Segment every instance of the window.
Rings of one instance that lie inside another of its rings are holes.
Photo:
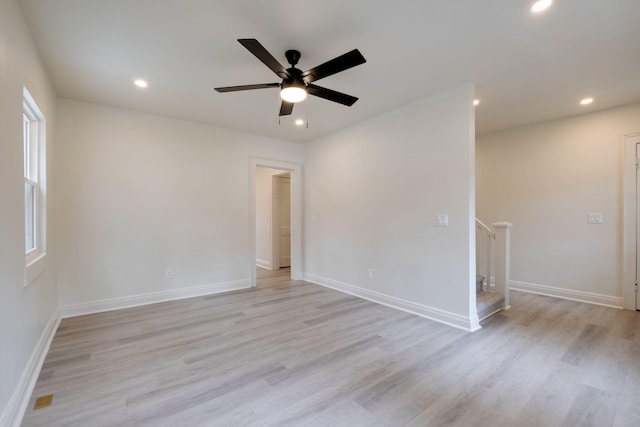
[[[38,216],[36,211],[38,190],[37,185],[37,167],[31,164],[35,162],[34,149],[33,144],[34,134],[31,129],[35,123],[25,114],[23,114],[24,156],[24,170],[25,192],[25,251],[27,255],[36,250],[36,220]]]
[[[45,253],[45,221],[44,184],[46,180],[45,167],[45,121],[43,115],[26,88],[25,87],[23,102],[23,136],[25,204],[25,263],[26,267],[25,286],[42,271],[42,266],[36,269],[36,264],[43,260]]]

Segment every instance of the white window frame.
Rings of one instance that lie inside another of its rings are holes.
[[[31,284],[38,276],[44,272],[46,264],[46,205],[45,201],[46,189],[46,122],[44,116],[28,90],[24,87],[23,94],[23,133],[24,155],[25,205],[25,231],[24,235],[25,249],[25,275],[24,286]],[[33,192],[33,248],[27,249],[27,205],[26,201],[27,193],[27,186],[32,186]]]

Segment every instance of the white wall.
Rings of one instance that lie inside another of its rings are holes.
[[[272,251],[272,202],[273,196],[272,185],[273,175],[283,174],[286,171],[263,167],[257,167],[256,174],[256,264],[264,268],[271,269]]]
[[[57,214],[59,231],[65,238],[59,252],[58,271],[60,303],[65,313],[139,302],[132,296],[154,294],[176,297],[176,291],[202,286],[226,284],[249,286],[254,256],[250,234],[249,157],[253,156],[302,163],[304,146],[249,134],[188,122],[67,100],[58,100],[59,149],[56,157],[60,186],[60,202]],[[167,267],[173,269],[174,279],[164,278]],[[91,302],[112,301],[105,305],[86,305]]]
[[[27,87],[46,118],[47,141],[49,154],[47,168],[48,209],[51,213],[53,194],[53,171],[51,158],[54,148],[55,96],[15,0],[1,0],[0,5],[0,379],[0,426],[13,421],[17,410],[14,404],[10,406],[12,395],[19,400],[22,396],[13,395],[20,389],[19,380],[48,322],[55,314],[57,300],[53,269],[54,241],[53,231],[49,226],[47,254],[47,270],[27,287],[23,287],[24,277],[24,186],[23,175],[22,114],[23,86]]]
[[[327,284],[399,306],[466,328],[475,328],[475,292],[471,292],[475,274],[474,217],[474,136],[473,87],[465,85],[377,117],[327,137],[306,144],[305,169],[305,278]],[[449,214],[449,227],[435,227],[437,214]],[[367,279],[366,268],[373,268],[373,279]]]
[[[622,199],[623,135],[640,131],[640,103],[605,111],[523,127],[479,137],[477,143],[477,210],[479,218],[488,223],[500,220],[506,220],[513,223],[511,249],[511,278],[516,286],[604,304],[621,305],[622,219]],[[604,225],[590,225],[586,221],[589,212],[604,213]],[[584,292],[599,294],[590,296]],[[538,285],[554,288],[546,289]]]

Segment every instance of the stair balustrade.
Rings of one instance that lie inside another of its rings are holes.
[[[476,226],[476,274],[482,277],[482,291],[502,295],[504,299],[500,308],[507,309],[510,307],[509,299],[510,255],[510,232],[513,224],[506,222],[499,222],[493,223],[491,228],[476,218],[475,222]]]

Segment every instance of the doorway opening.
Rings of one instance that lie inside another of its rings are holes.
[[[290,286],[292,280],[302,280],[301,266],[302,254],[301,237],[302,233],[301,222],[301,200],[302,196],[301,173],[301,165],[297,164],[264,159],[252,158],[250,163],[251,203],[251,231],[253,246],[251,263],[252,273],[252,286]]]
[[[256,287],[268,287],[290,282],[291,252],[291,172],[279,169],[258,166],[256,170]]]

